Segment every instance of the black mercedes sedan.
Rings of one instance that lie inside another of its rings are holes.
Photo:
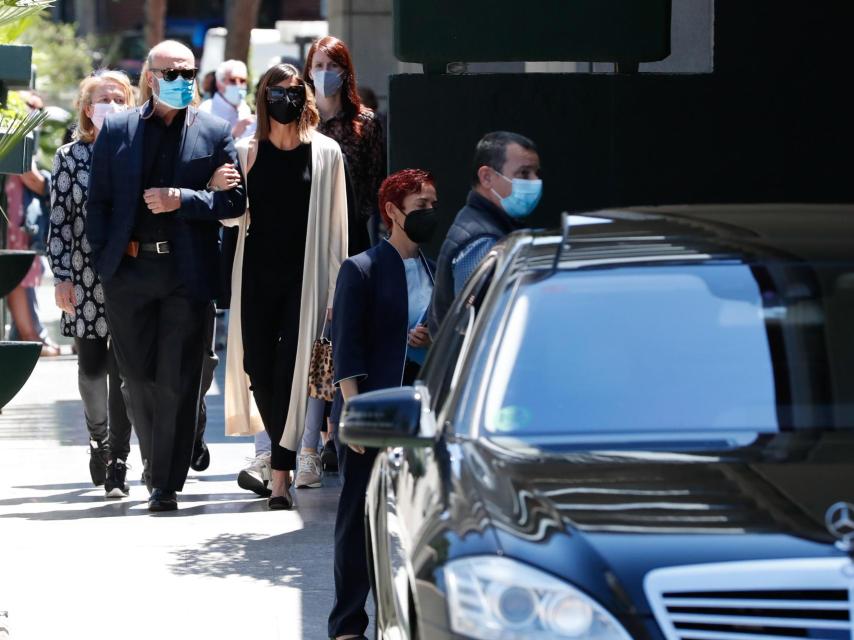
[[[854,205],[744,205],[610,210],[565,218],[558,232],[517,232],[498,245],[473,274],[445,320],[416,385],[353,397],[343,417],[341,437],[346,442],[382,448],[369,486],[366,519],[379,634],[382,638],[653,640],[852,640],[854,599]]]

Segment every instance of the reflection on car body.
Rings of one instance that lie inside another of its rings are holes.
[[[341,438],[362,445],[388,447],[379,457],[368,492],[367,518],[379,633],[386,638],[551,638],[729,640],[851,637],[854,570],[849,548],[854,532],[844,514],[854,514],[854,220],[853,206],[754,205],[656,208],[598,212],[568,219],[560,232],[514,233],[483,261],[451,309],[416,386],[355,397],[344,416]],[[400,423],[362,419],[373,410],[388,413],[391,404]]]

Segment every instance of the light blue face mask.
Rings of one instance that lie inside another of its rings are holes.
[[[193,99],[193,87],[194,81],[179,77],[172,81],[168,81],[158,77],[159,89],[158,100],[173,109],[184,109],[188,107]]]
[[[543,182],[539,179],[530,180],[515,178],[511,179],[496,171],[497,174],[512,184],[512,190],[510,195],[503,198],[492,188],[492,192],[500,201],[503,208],[508,215],[515,218],[521,218],[526,217],[532,213],[541,199],[543,187]]]
[[[247,93],[247,88],[231,84],[226,86],[223,96],[225,100],[235,107],[239,106],[246,97]]]
[[[343,74],[340,72],[328,71],[315,71],[312,75],[316,93],[318,97],[325,98],[331,97],[337,94],[341,89],[343,85]]]

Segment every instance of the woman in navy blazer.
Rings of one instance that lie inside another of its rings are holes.
[[[376,246],[345,261],[339,272],[333,306],[334,314],[332,333],[335,380],[345,401],[359,393],[413,383],[431,341],[424,323],[433,288],[433,267],[419,250],[419,244],[428,241],[436,225],[436,191],[434,177],[422,170],[404,170],[387,178],[379,190],[379,209],[391,235]],[[361,637],[369,622],[364,609],[369,585],[363,521],[366,489],[377,450],[352,447],[339,451],[343,483],[335,525],[335,603],[329,618],[328,635],[334,638]]]

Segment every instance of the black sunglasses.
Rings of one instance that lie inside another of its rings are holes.
[[[291,87],[271,86],[267,86],[266,91],[267,101],[271,103],[287,100],[293,102],[304,101],[306,96],[305,87],[304,85],[289,86]]]
[[[151,68],[150,71],[155,72],[161,72],[164,79],[170,82],[176,80],[179,75],[184,79],[190,81],[194,80],[198,70],[194,68],[186,69],[164,68]]]

